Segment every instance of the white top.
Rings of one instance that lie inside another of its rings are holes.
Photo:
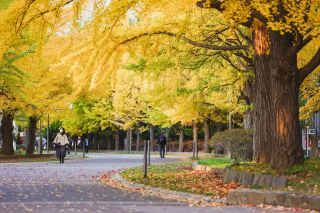
[[[53,143],[55,144],[59,144],[63,146],[64,145],[69,144],[69,142],[66,134],[62,135],[61,133],[58,133]]]

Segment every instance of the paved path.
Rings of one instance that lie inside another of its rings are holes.
[[[144,197],[139,194],[126,192],[110,187],[103,185],[94,177],[108,171],[137,166],[142,164],[142,155],[110,154],[89,154],[90,158],[83,160],[70,160],[62,164],[55,162],[7,164],[0,164],[0,212],[6,213],[35,212],[106,212],[111,213],[126,212],[140,212],[165,213],[172,212],[177,213],[181,212],[185,213],[202,212],[200,213],[213,212],[259,212],[268,211],[259,208],[239,207],[229,207],[209,208],[190,207],[183,203],[171,202],[152,197]],[[152,162],[170,162],[178,159],[170,158],[163,160],[153,156]]]

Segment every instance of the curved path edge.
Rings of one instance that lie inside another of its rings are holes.
[[[114,187],[136,192],[139,192],[144,195],[158,197],[163,199],[176,201],[185,203],[189,203],[190,205],[201,206],[221,206],[226,204],[226,198],[219,199],[215,199],[210,196],[201,195],[185,192],[176,191],[160,188],[134,183],[123,178],[120,174],[123,170],[119,170],[112,174],[110,177]],[[108,185],[112,185],[104,181],[103,182]]]

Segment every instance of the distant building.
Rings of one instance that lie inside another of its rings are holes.
[[[312,115],[309,121],[310,121],[308,127],[304,129],[302,129],[302,144],[305,156],[311,157],[318,156],[319,156],[320,142],[320,112],[317,112]],[[306,150],[307,147],[307,152]],[[308,138],[307,136],[308,134]]]

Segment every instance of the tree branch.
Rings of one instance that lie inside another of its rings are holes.
[[[62,5],[60,5],[50,10],[43,11],[35,15],[28,20],[26,22],[24,25],[25,26],[22,26],[22,22],[20,25],[18,30],[18,32],[20,28],[24,28],[26,26],[31,22],[36,19],[39,18],[48,13],[53,12],[57,10],[62,6],[65,6],[73,2],[74,1],[76,0],[69,0]]]
[[[154,35],[165,35],[177,38],[184,41],[189,44],[199,47],[212,50],[222,50],[226,51],[239,50],[243,50],[248,49],[248,46],[244,45],[229,46],[225,46],[213,45],[202,43],[192,40],[182,35],[179,35],[175,33],[164,31],[156,31],[158,32],[148,33],[143,33],[132,37],[125,40],[118,44],[120,45],[124,44],[142,37]]]
[[[201,0],[197,2],[196,5],[201,8],[210,8],[215,9],[221,12],[224,10],[222,6],[223,5],[223,1],[215,0]],[[252,12],[250,17],[246,22],[242,23],[243,26],[250,27],[255,19],[257,19],[263,23],[266,24],[268,20],[267,19],[266,17],[265,17],[260,13],[254,10]],[[249,0],[247,1],[251,2]]]
[[[303,82],[305,78],[315,70],[320,64],[320,48],[318,48],[317,52],[315,54],[309,62],[303,67],[298,71],[298,75],[299,85]]]

